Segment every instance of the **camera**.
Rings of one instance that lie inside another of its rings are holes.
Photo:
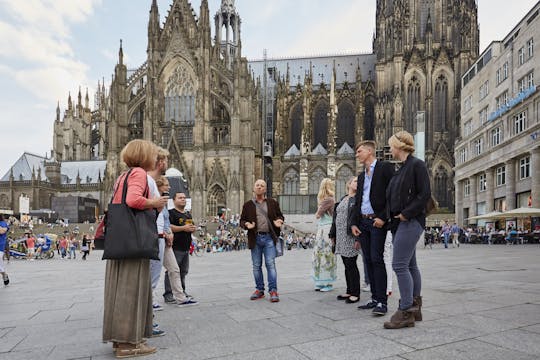
[[[170,195],[171,194],[167,191],[166,191],[162,193],[162,197],[163,196],[169,197]]]

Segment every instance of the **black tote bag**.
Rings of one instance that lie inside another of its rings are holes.
[[[131,168],[125,176],[122,192],[122,199],[121,203],[117,204],[110,203],[107,212],[107,219],[105,235],[103,259],[150,259],[159,260],[159,249],[158,236],[156,222],[157,217],[155,209],[140,210],[131,208],[126,204],[126,200],[128,184],[128,179],[132,170]]]

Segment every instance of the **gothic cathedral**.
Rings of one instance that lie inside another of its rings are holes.
[[[153,0],[149,14],[147,61],[135,70],[128,70],[123,61],[122,44],[110,88],[99,85],[95,100],[97,110],[90,111],[87,94],[83,105],[80,91],[75,107],[69,96],[68,107],[61,121],[59,107],[55,123],[53,161],[107,160],[101,204],[106,203],[108,189],[121,170],[118,153],[129,140],[139,138],[151,140],[170,151],[170,166],[179,170],[188,182],[194,218],[215,215],[222,207],[238,214],[243,202],[250,198],[255,178],[266,177],[273,197],[279,197],[285,212],[309,212],[321,178],[329,176],[336,179],[338,195],[344,194],[345,181],[360,170],[354,156],[355,143],[364,139],[375,139],[380,149],[378,155],[384,159],[387,139],[395,132],[404,129],[415,134],[420,114],[425,120],[425,158],[431,171],[433,191],[441,206],[453,210],[453,148],[459,132],[461,76],[478,57],[479,39],[476,0],[376,0],[376,31],[373,42],[373,52],[365,54],[249,61],[242,56],[241,21],[233,0],[223,0],[214,18],[215,29],[212,41],[208,0],[202,0],[198,17],[187,0],[174,0],[165,21],[161,27],[157,1]]]

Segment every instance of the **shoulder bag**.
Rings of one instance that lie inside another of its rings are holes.
[[[106,228],[105,235],[103,259],[150,259],[159,260],[159,249],[158,236],[156,222],[157,217],[155,209],[148,209],[142,210],[131,208],[126,204],[126,200],[128,184],[128,179],[132,170],[131,168],[125,176],[122,192],[122,198],[121,203],[117,204],[110,203],[108,209],[106,216]]]

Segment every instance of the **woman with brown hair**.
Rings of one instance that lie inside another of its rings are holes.
[[[357,177],[355,176],[348,180],[346,184],[347,193],[335,207],[332,225],[330,230],[329,237],[335,244],[335,255],[341,255],[345,270],[345,276],[347,287],[346,293],[337,296],[337,300],[345,300],[346,303],[355,303],[359,301],[360,297],[360,276],[357,264],[357,259],[360,252],[360,242],[353,235],[351,229],[352,219],[354,215],[355,203],[355,195],[357,191]]]
[[[421,291],[421,277],[416,260],[416,245],[425,227],[426,215],[426,205],[431,196],[430,181],[428,172],[425,162],[413,156],[414,148],[414,141],[412,135],[405,131],[399,131],[388,140],[393,157],[402,163],[399,170],[390,182],[387,191],[387,206],[389,210],[391,222],[390,227],[393,237],[393,255],[392,266],[397,278],[401,298],[398,309],[393,315],[389,322],[384,322],[384,327],[388,329],[397,329],[405,327],[413,327],[416,321],[422,320],[421,309],[422,302]]]
[[[103,336],[103,342],[112,342],[116,357],[121,358],[145,355],[156,352],[157,348],[148,346],[144,339],[152,337],[152,297],[149,259],[123,259],[121,260],[107,260],[105,276],[104,301]],[[157,161],[157,147],[150,141],[137,139],[129,142],[121,152],[120,157],[127,166],[132,170],[127,178],[127,171],[120,175],[115,184],[112,203],[117,204],[122,202],[122,189],[125,181],[128,181],[126,202],[129,207],[140,210],[154,208],[160,210],[167,202],[167,197],[148,198],[149,194],[147,179],[147,171],[154,169]]]

